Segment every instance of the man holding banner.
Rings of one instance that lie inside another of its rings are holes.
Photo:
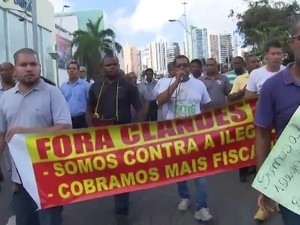
[[[9,143],[13,136],[17,134],[27,134],[49,132],[56,132],[72,128],[70,113],[66,102],[62,94],[58,88],[46,83],[40,77],[41,69],[37,53],[33,50],[28,48],[24,48],[16,52],[14,56],[15,62],[15,75],[18,81],[15,87],[5,92],[0,99],[0,155],[2,154],[7,143]],[[37,206],[33,198],[28,193],[24,186],[18,170],[13,162],[12,167],[12,173],[13,191],[12,204],[13,210],[16,216],[16,225],[62,225],[62,206],[45,209],[37,211]]]
[[[300,21],[296,22],[291,31],[290,46],[294,53],[295,59],[295,63],[290,64],[281,72],[265,81],[265,82],[262,86],[254,122],[257,126],[256,133],[256,146],[257,168],[260,168],[270,152],[271,136],[271,132],[272,128],[275,128],[277,139],[280,137],[291,118],[300,105],[300,29]],[[282,206],[280,206],[282,217],[285,225],[298,225],[300,221],[300,216],[286,208]],[[260,195],[258,204],[264,208],[268,208],[269,206],[268,198],[264,195]]]
[[[89,127],[99,127],[118,124],[126,124],[131,123],[132,119],[131,108],[132,105],[137,115],[137,122],[141,122],[145,118],[142,101],[137,87],[120,75],[120,67],[118,59],[115,56],[107,55],[103,57],[102,65],[105,77],[103,81],[94,83],[90,88],[88,104],[86,116]],[[117,216],[117,222],[122,220],[127,221],[127,216],[129,212],[129,193],[125,193],[114,196],[115,206],[115,212]],[[123,222],[125,225],[127,222]]]
[[[159,106],[167,105],[167,112],[166,119],[168,120],[178,118],[182,118],[201,113],[202,110],[207,108],[211,100],[203,82],[190,75],[190,64],[189,59],[185,56],[182,55],[175,58],[174,65],[176,72],[176,76],[173,78],[168,78],[168,82],[162,82],[159,88],[157,100]],[[208,221],[212,219],[212,216],[209,212],[206,201],[206,179],[202,177],[195,180],[196,184],[197,199],[196,204],[196,211],[194,215],[195,219],[204,221]],[[181,198],[181,201],[178,206],[178,210],[182,211],[186,211],[190,204],[190,196],[186,180],[178,183],[178,191]]]

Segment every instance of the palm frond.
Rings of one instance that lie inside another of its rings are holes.
[[[74,53],[74,58],[80,62],[87,67],[88,73],[89,75],[93,75],[99,72],[100,64],[103,54],[111,54],[113,50],[112,46],[113,40],[116,36],[115,32],[111,29],[100,30],[101,28],[100,26],[103,19],[103,15],[94,22],[89,19],[86,25],[87,28],[86,31],[80,29],[74,32],[74,34],[72,42],[72,46],[78,47]],[[115,49],[118,53],[122,50],[122,46],[117,42],[115,42]]]

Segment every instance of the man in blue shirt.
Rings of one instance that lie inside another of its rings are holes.
[[[82,128],[86,128],[87,124],[85,118],[85,114],[87,106],[88,96],[90,86],[89,82],[88,84],[85,80],[79,78],[79,66],[76,62],[72,62],[68,64],[68,68],[69,80],[66,82],[62,84],[60,88],[68,104],[69,109],[71,113],[72,121],[72,125],[74,129]]]
[[[291,30],[290,46],[294,53],[295,63],[290,64],[282,71],[266,80],[262,87],[257,108],[254,122],[257,127],[256,130],[256,138],[255,145],[256,149],[257,167],[259,169],[270,152],[271,138],[271,132],[272,128],[275,128],[277,138],[279,137],[295,112],[300,105],[300,20],[294,24]],[[300,220],[300,216],[280,205],[281,214],[285,225],[298,225]],[[267,208],[268,200],[266,196],[262,195],[259,198],[259,205],[263,207]]]

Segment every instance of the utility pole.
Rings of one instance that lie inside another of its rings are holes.
[[[183,17],[184,15],[184,21],[186,30],[185,33],[185,38],[186,52],[188,58],[189,56],[189,47],[188,32],[188,26],[187,19],[186,8],[187,2],[183,2],[184,12]],[[191,40],[192,38],[192,33],[191,35]]]
[[[33,47],[35,51],[39,54],[39,45],[38,34],[38,30],[37,13],[37,0],[31,0],[32,6],[32,24],[33,28],[32,26],[33,32]]]

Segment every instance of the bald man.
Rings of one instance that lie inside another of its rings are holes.
[[[9,63],[10,62],[7,62],[0,64],[0,74],[1,78],[0,87],[0,98],[4,91],[5,91],[15,86],[15,83],[13,78],[13,74],[14,68],[13,64]],[[5,162],[7,168],[7,172],[9,173],[11,169],[10,159],[8,153],[7,149],[4,154]],[[0,182],[3,181],[4,177],[0,167]],[[0,185],[0,189],[1,191],[1,187]]]
[[[12,64],[8,62],[3,62],[5,63],[0,64],[0,73],[1,79],[0,90],[1,92],[5,91],[15,86],[15,82],[13,78],[14,68],[13,64]],[[1,96],[2,93],[0,95]]]

